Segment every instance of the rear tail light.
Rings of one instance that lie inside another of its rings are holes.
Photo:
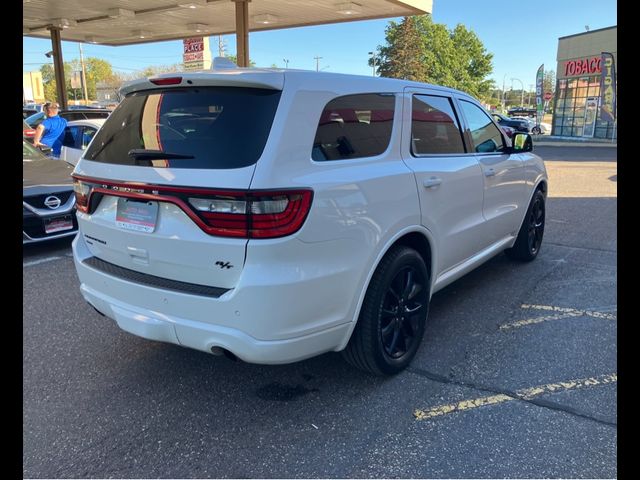
[[[88,202],[89,196],[91,192],[91,187],[89,183],[85,183],[74,177],[73,182],[73,187],[76,199],[76,205],[77,209],[81,211],[86,213],[88,210]]]
[[[194,208],[209,227],[210,233],[214,235],[250,238],[275,238],[289,235],[299,230],[305,220],[310,208],[312,197],[312,190],[262,191],[234,192],[235,196],[229,197],[218,195],[207,198],[188,197],[189,204]]]
[[[310,210],[313,194],[312,189],[299,189],[268,191],[209,190],[178,187],[139,185],[109,182],[84,178],[74,175],[74,187],[77,209],[82,212],[90,214],[103,194],[173,203],[178,206],[207,234],[216,236],[242,238],[277,238],[293,234],[301,228]]]
[[[35,133],[36,133],[35,129],[24,129],[23,132],[23,136],[28,137],[35,137]]]

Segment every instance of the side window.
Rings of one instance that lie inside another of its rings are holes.
[[[89,144],[91,140],[97,131],[98,130],[92,127],[83,127],[82,140],[81,147],[84,151]]]
[[[384,152],[390,143],[395,105],[395,94],[362,94],[339,97],[329,102],[322,112],[314,141],[312,152],[312,159],[316,161],[328,161],[376,156]]]
[[[460,103],[463,110],[469,126],[475,151],[480,153],[499,152],[504,150],[504,145],[502,135],[499,129],[492,123],[490,117],[481,108],[470,102],[463,100]]]
[[[66,126],[64,132],[63,140],[62,142],[63,146],[71,148],[79,148],[79,138],[81,134],[81,127],[77,126]]]
[[[430,154],[448,154],[465,153],[464,144],[458,122],[449,98],[429,95],[413,95],[412,109],[411,150],[413,155]]]

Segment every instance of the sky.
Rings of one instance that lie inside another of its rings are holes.
[[[617,0],[540,0],[525,3],[489,0],[433,0],[433,20],[437,23],[445,23],[452,30],[459,22],[476,33],[489,53],[493,54],[493,72],[489,77],[495,81],[497,87],[520,89],[521,82],[526,90],[533,89],[536,72],[541,63],[545,65],[545,70],[557,70],[556,56],[559,37],[585,32],[586,25],[591,30],[617,25]],[[249,40],[250,59],[259,67],[284,66],[287,58],[289,68],[316,70],[315,56],[320,56],[319,69],[326,71],[370,76],[373,70],[368,65],[369,53],[385,43],[385,29],[390,20],[402,20],[398,18],[266,31],[250,33]],[[132,46],[112,47],[82,43],[84,57],[96,57],[109,61],[115,71],[131,73],[153,65],[168,65],[182,62],[182,40]],[[51,49],[51,40],[23,37],[23,72],[38,70],[42,64],[52,62],[43,55]],[[63,61],[79,59],[79,43],[62,41]],[[224,35],[227,54],[236,54],[235,35]],[[213,57],[218,56],[218,36],[209,38]]]

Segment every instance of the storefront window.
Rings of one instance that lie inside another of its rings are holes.
[[[560,79],[557,82],[558,96],[555,107],[553,122],[553,135],[581,137],[584,133],[585,117],[587,98],[592,97],[598,98],[600,94],[600,75],[594,75],[587,77]],[[598,108],[593,137],[598,138],[612,138],[614,123],[602,122]],[[589,135],[592,129],[588,129]]]

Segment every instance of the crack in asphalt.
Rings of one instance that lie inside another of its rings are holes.
[[[408,367],[406,371],[440,383],[459,386],[494,394],[501,394],[511,397],[516,400],[535,405],[544,408],[565,413],[592,421],[609,426],[617,427],[617,422],[613,422],[599,417],[582,412],[572,407],[547,400],[541,399],[527,399],[510,390],[493,387],[462,381],[454,380],[446,376],[415,367]]]

